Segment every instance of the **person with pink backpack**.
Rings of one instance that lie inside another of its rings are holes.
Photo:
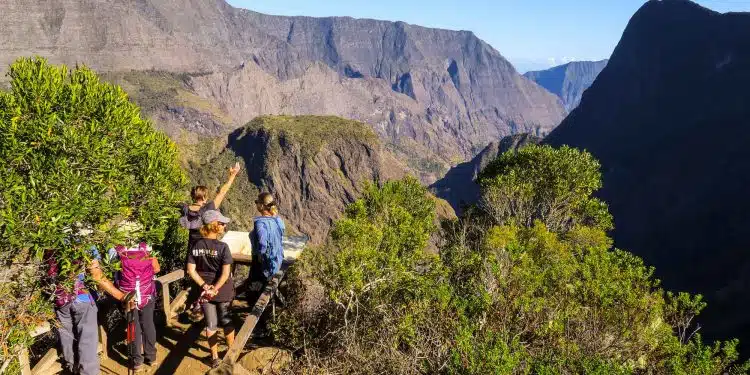
[[[100,364],[97,352],[98,342],[98,330],[96,296],[85,283],[87,273],[98,287],[120,302],[127,296],[106,278],[99,264],[100,255],[96,247],[89,248],[90,259],[79,259],[72,262],[81,269],[81,273],[75,275],[72,289],[65,286],[59,276],[60,266],[49,251],[45,256],[48,266],[47,275],[53,286],[54,311],[59,325],[57,330],[64,369],[71,373],[86,375],[96,375],[100,373]]]
[[[116,276],[116,286],[125,293],[133,293],[134,295],[131,305],[126,310],[126,314],[132,319],[128,319],[128,342],[134,344],[129,348],[130,356],[130,367],[137,372],[142,370],[144,364],[153,368],[157,365],[156,350],[156,331],[154,321],[154,311],[156,299],[155,275],[161,270],[158,260],[151,256],[151,248],[145,242],[141,242],[137,246],[129,248],[119,245],[109,251],[111,257],[117,256],[121,264],[121,269]]]

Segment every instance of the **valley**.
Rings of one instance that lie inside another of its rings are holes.
[[[66,247],[43,236],[64,230],[44,227],[67,219],[66,213],[19,214],[18,203],[55,201],[89,183],[98,183],[87,197],[104,200],[100,221],[89,225],[109,240],[116,220],[150,218],[171,264],[180,264],[185,249],[174,226],[161,228],[171,217],[163,201],[158,214],[140,212],[155,193],[117,189],[136,180],[119,176],[144,172],[113,145],[129,144],[145,160],[157,154],[168,175],[155,179],[165,195],[187,198],[189,186],[206,185],[214,196],[234,162],[242,167],[220,210],[232,220],[228,230],[252,231],[258,193],[271,192],[289,235],[307,239],[310,251],[288,280],[289,302],[279,313],[284,323],[274,327],[274,342],[302,359],[291,372],[319,369],[343,373],[678,373],[737,374],[750,372],[749,352],[750,242],[745,232],[750,223],[750,152],[747,119],[750,115],[750,12],[718,12],[688,0],[647,0],[629,20],[610,57],[593,61],[575,60],[522,74],[499,50],[473,32],[362,18],[270,15],[236,7],[223,0],[45,1],[5,0],[0,7],[0,106],[1,144],[7,148],[5,190],[0,196],[0,260],[16,268],[40,271],[41,248]],[[50,76],[8,75],[12,62],[35,56],[68,68],[58,71],[34,59],[28,66],[44,66]],[[76,184],[37,193],[37,167],[61,174]],[[71,152],[75,131],[85,135],[96,152]],[[103,167],[81,168],[100,152],[119,159]],[[97,72],[71,78],[66,74],[80,64]],[[41,148],[52,164],[39,167],[32,156]],[[88,85],[101,91],[75,91]],[[79,227],[80,218],[63,229]],[[26,237],[12,237],[18,227]]]

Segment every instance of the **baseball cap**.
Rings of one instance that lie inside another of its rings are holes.
[[[216,221],[220,222],[225,224],[230,222],[232,220],[227,217],[223,216],[220,211],[216,210],[208,210],[203,213],[202,218],[203,223],[210,223]]]

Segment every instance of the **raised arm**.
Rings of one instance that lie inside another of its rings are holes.
[[[217,209],[219,208],[235,179],[237,175],[240,170],[240,165],[238,161],[234,166],[230,168],[229,172],[229,176],[227,181],[220,189],[213,201],[215,208]]]
[[[120,301],[125,297],[125,293],[116,288],[112,282],[106,278],[101,269],[98,260],[94,259],[89,266],[89,271],[93,279],[97,284],[101,288],[107,293],[119,301]]]

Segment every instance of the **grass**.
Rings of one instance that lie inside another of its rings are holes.
[[[374,146],[379,144],[378,137],[370,127],[363,123],[334,116],[322,116],[305,115],[301,116],[259,116],[246,125],[246,131],[265,131],[277,138],[283,138],[291,143],[299,145],[305,158],[311,158],[318,153],[324,145],[332,142],[343,141],[357,141]]]

